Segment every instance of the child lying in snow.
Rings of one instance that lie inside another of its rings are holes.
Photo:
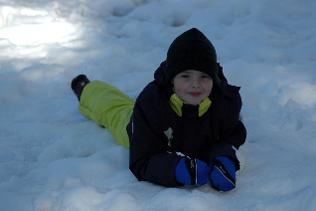
[[[170,187],[185,185],[203,185],[209,182],[212,187],[220,191],[227,191],[235,188],[236,180],[236,172],[240,167],[235,151],[246,141],[246,130],[239,117],[242,103],[239,92],[239,88],[228,84],[221,67],[217,61],[216,51],[210,41],[198,30],[194,28],[183,33],[173,41],[168,50],[166,59],[155,72],[153,81],[146,86],[137,98],[135,102],[115,87],[100,81],[91,81],[84,75],[80,75],[74,78],[71,85],[80,102],[80,112],[85,116],[93,120],[110,131],[117,142],[130,149],[130,161],[129,168],[138,180],[143,180]]]

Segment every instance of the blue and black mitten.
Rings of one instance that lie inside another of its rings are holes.
[[[210,171],[210,167],[204,162],[198,159],[192,159],[188,157],[184,157],[179,160],[179,161],[176,167],[176,180],[180,183],[184,185],[203,185],[207,183],[208,181],[208,176]]]
[[[228,191],[234,189],[236,185],[236,168],[234,162],[229,158],[225,156],[217,156],[219,157],[215,157],[212,163],[212,166],[209,177],[211,185],[213,188],[219,191]]]

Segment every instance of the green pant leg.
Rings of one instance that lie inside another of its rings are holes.
[[[124,146],[125,147],[129,147],[129,141],[127,133],[126,128],[131,116],[134,104],[134,101],[118,89],[110,85],[100,81],[93,81],[87,84],[82,93],[80,101],[80,110],[81,114],[88,118],[105,127],[109,131],[110,131],[116,142]]]

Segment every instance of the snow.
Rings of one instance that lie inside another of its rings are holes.
[[[56,1],[42,0],[2,0],[0,6],[0,89],[0,206],[2,211],[21,210],[85,210],[289,210],[314,210],[316,206],[316,155],[315,129],[316,125],[316,75],[314,71],[316,62],[316,2],[311,0],[261,1],[235,0],[100,0],[92,1],[80,0]],[[231,192],[221,193],[215,191],[207,185],[192,189],[162,187],[146,182],[138,182],[128,169],[128,150],[116,144],[108,132],[80,115],[78,109],[78,103],[70,88],[70,80],[79,73],[86,73],[90,78],[110,82],[134,98],[153,77],[153,72],[165,57],[168,46],[175,37],[191,27],[198,27],[208,36],[215,46],[227,77],[232,84],[240,85],[244,104],[242,115],[248,130],[247,142],[240,150],[242,169],[238,174],[237,188]]]

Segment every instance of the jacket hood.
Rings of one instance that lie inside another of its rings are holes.
[[[195,28],[186,31],[180,35],[173,41],[169,47],[167,54],[166,63],[165,62],[166,69],[164,72],[166,80],[170,81],[179,73],[186,70],[191,69],[197,70],[205,73],[211,76],[214,80],[218,79],[216,77],[218,71],[217,64],[217,57],[215,49],[211,42],[208,39],[202,32]]]
[[[197,29],[193,28],[178,36],[171,44],[168,50],[166,60],[162,62],[155,72],[154,76],[156,83],[165,88],[169,95],[173,94],[172,80],[174,76],[181,72],[186,70],[191,69],[197,70],[205,73],[211,76],[213,80],[214,84],[213,90],[211,95],[218,94],[230,95],[230,88],[225,77],[223,73],[222,68],[218,62],[217,64],[217,57],[215,49],[211,42],[207,38],[204,34]]]

